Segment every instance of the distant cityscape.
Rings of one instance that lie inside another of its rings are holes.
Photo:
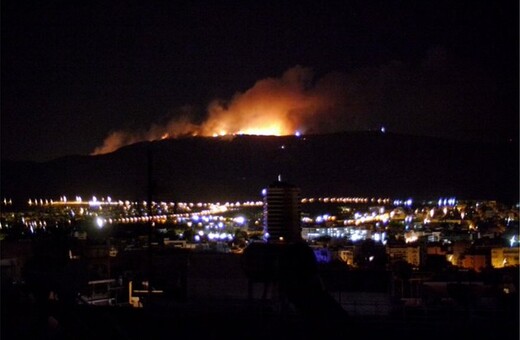
[[[355,243],[370,240],[385,247],[390,260],[403,260],[416,267],[423,265],[427,255],[443,255],[450,264],[457,267],[479,271],[488,268],[499,268],[519,265],[519,205],[508,206],[495,201],[460,201],[455,198],[441,198],[418,202],[410,198],[402,199],[355,197],[305,197],[300,200],[302,208],[301,221],[301,237],[316,249],[317,260],[324,262],[340,260],[349,266],[357,267],[362,264],[354,262]],[[240,202],[156,202],[117,200],[110,197],[92,197],[88,201],[76,196],[71,200],[63,196],[56,199],[42,198],[27,199],[26,208],[18,211],[10,210],[12,200],[3,198],[0,226],[2,240],[31,239],[53,234],[58,229],[67,231],[72,238],[86,240],[112,228],[123,231],[127,225],[131,236],[124,239],[112,234],[111,247],[118,251],[148,246],[146,228],[151,222],[154,233],[151,246],[180,246],[196,250],[203,250],[212,247],[222,252],[241,252],[249,242],[266,238],[262,210],[265,202],[257,200]]]
[[[281,248],[300,243],[311,249],[326,292],[344,310],[353,315],[390,315],[395,308],[452,309],[456,306],[501,315],[512,321],[517,314],[519,253],[519,206],[484,200],[459,200],[455,197],[440,197],[418,201],[411,198],[363,197],[301,197],[298,187],[277,182],[258,194],[260,199],[230,202],[179,202],[133,201],[107,196],[84,199],[80,197],[31,198],[22,204],[9,198],[3,198],[0,224],[2,281],[18,287],[45,282],[45,300],[69,299],[75,304],[95,306],[121,306],[145,308],[153,301],[198,301],[201,297],[257,299],[278,307],[284,292],[273,290],[268,279],[255,277],[248,268],[236,267],[214,286],[208,286],[213,271],[230,267],[229,261],[254,263],[265,262],[273,248],[263,248],[255,255],[246,256],[249,249],[262,244]],[[56,278],[56,272],[44,264],[47,260],[73,270]],[[56,281],[75,282],[66,287]],[[255,293],[254,286],[260,283],[263,288]],[[298,301],[289,300],[298,307]]]

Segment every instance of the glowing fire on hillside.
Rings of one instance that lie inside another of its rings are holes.
[[[343,104],[345,96],[342,91],[341,78],[334,74],[328,75],[314,82],[312,70],[298,66],[288,70],[279,78],[268,78],[257,81],[254,86],[242,93],[236,93],[229,101],[215,100],[208,105],[206,119],[200,124],[194,124],[187,114],[171,120],[165,125],[153,125],[146,131],[140,132],[115,131],[105,138],[102,146],[98,147],[93,151],[93,155],[112,152],[123,146],[138,142],[192,136],[203,136],[212,137],[242,135],[270,135],[277,136],[298,134],[307,131],[312,128],[316,130],[333,130],[334,124],[334,114]]]

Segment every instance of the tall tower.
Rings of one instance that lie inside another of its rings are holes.
[[[286,243],[300,241],[301,239],[301,217],[300,194],[300,189],[294,185],[281,181],[280,176],[278,180],[269,185],[263,192],[264,224],[264,231],[268,233],[269,237],[269,242],[282,242]]]

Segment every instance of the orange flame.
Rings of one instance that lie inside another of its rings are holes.
[[[186,114],[179,119],[170,120],[165,126],[154,125],[147,131],[141,134],[119,131],[111,133],[104,141],[103,145],[95,149],[92,154],[102,154],[114,151],[122,146],[140,141],[189,136],[260,135],[273,135],[277,136],[294,134],[298,131],[305,131],[308,126],[312,126],[319,115],[328,115],[338,107],[344,97],[343,93],[338,94],[339,85],[335,77],[324,77],[314,84],[312,82],[313,75],[310,69],[297,66],[286,71],[281,78],[270,78],[259,80],[253,87],[242,93],[237,93],[230,101],[215,100],[208,105],[207,118],[201,125],[193,124]]]

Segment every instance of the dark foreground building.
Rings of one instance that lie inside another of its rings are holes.
[[[297,243],[284,245],[267,243],[252,244],[243,254],[205,253],[174,251],[164,255],[156,254],[154,260],[157,270],[157,278],[167,282],[164,294],[144,303],[144,308],[134,308],[127,306],[95,306],[76,303],[59,294],[73,283],[64,271],[55,271],[58,275],[53,276],[57,283],[62,283],[57,300],[50,297],[43,282],[37,287],[15,284],[3,277],[1,288],[1,339],[163,339],[184,338],[207,339],[418,339],[518,339],[518,293],[512,296],[497,309],[480,309],[465,300],[453,305],[425,307],[407,307],[394,303],[385,315],[378,313],[369,314],[345,313],[329,293],[334,285],[356,281],[347,291],[355,289],[366,290],[385,277],[368,273],[354,273],[340,268],[329,268],[326,276],[323,268],[317,265],[306,245]],[[186,294],[176,294],[172,289],[178,280],[180,270],[186,274]],[[131,261],[146,263],[146,257],[136,254]]]

